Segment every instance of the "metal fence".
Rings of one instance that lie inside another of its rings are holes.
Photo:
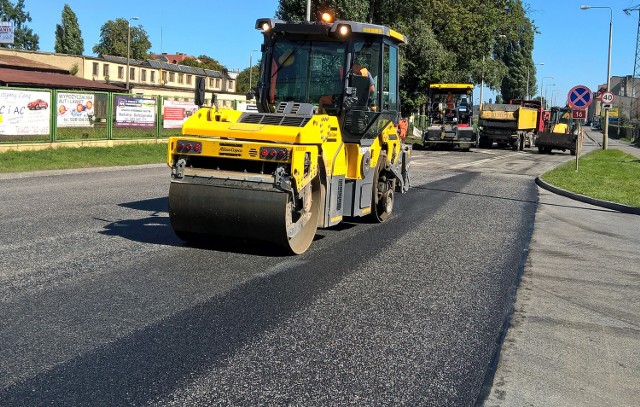
[[[0,144],[43,143],[101,140],[121,140],[163,138],[180,133],[183,121],[197,110],[194,100],[168,96],[140,96],[107,92],[65,91],[67,90],[12,88],[0,88]]]

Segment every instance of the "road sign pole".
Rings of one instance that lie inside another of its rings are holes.
[[[608,138],[609,116],[609,111],[612,104],[615,98],[613,94],[609,89],[604,93],[602,94],[601,101],[601,109],[605,109],[604,121],[605,119],[605,125],[603,135],[603,149],[607,150],[608,146]]]
[[[575,171],[578,172],[579,168],[579,158],[581,150],[581,147],[582,143],[581,143],[583,135],[583,130],[581,125],[579,123],[579,130],[578,134],[576,138],[576,142],[575,151],[576,151],[575,158]]]

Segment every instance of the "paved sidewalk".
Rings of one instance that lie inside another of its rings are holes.
[[[640,216],[622,213],[576,201],[539,188],[540,203],[522,281],[518,290],[512,323],[504,342],[492,389],[484,406],[637,406],[640,399]],[[608,148],[617,148],[640,158],[640,149],[610,138]],[[596,141],[601,141],[602,135],[598,132],[589,132]]]

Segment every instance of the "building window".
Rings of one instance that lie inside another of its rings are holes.
[[[234,82],[235,81],[231,80],[229,81],[228,82],[228,90],[230,91],[234,91]]]
[[[93,74],[94,76],[98,76],[99,74],[99,64],[98,62],[94,62],[93,65]]]
[[[141,80],[142,82],[146,82],[147,78],[147,73],[145,69],[142,69],[141,72]]]
[[[124,79],[124,68],[122,67],[118,67],[118,79]]]
[[[131,67],[130,69],[130,73],[129,74],[130,80],[135,80],[135,68]]]
[[[189,85],[193,84],[192,83],[192,75],[186,75],[186,83]]]
[[[109,76],[109,64],[103,64],[103,77],[108,78]]]
[[[221,87],[221,79],[217,78],[215,80],[215,87],[216,89],[220,89]]]
[[[151,71],[150,74],[150,78],[152,83],[155,83],[155,71]]]
[[[214,80],[213,78],[209,78],[209,85],[210,87],[214,87]]]
[[[174,72],[170,72],[169,75],[169,82],[170,82],[174,83],[175,81],[175,74]]]
[[[163,85],[167,83],[167,72],[162,72],[162,83]]]
[[[179,84],[183,84],[184,82],[184,74],[180,73],[178,75],[178,82]]]

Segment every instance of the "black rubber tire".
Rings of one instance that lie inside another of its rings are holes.
[[[387,220],[391,215],[395,198],[394,192],[395,188],[395,180],[391,174],[387,174],[384,168],[386,161],[386,153],[382,152],[380,155],[373,180],[372,195],[372,216],[374,220],[381,223]]]

